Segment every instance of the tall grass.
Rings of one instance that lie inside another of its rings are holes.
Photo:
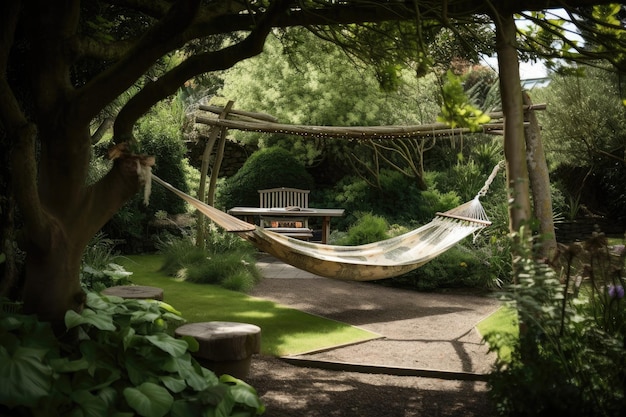
[[[160,243],[159,248],[164,260],[161,271],[167,274],[190,282],[220,285],[227,289],[244,292],[250,291],[262,276],[256,266],[254,255],[256,251],[253,247],[239,237],[210,228],[205,245],[206,249],[198,246],[190,236],[176,237],[171,237]]]

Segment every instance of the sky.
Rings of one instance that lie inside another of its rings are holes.
[[[525,80],[535,78],[542,78],[547,76],[547,70],[545,66],[540,62],[533,63],[531,62],[526,63],[521,61],[520,66],[520,79]],[[483,59],[483,63],[488,66],[492,68],[497,72],[497,59],[494,57],[488,57]]]

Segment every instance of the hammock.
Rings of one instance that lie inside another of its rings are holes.
[[[479,200],[486,192],[500,165],[497,165],[484,186],[474,199],[444,213],[437,213],[434,219],[429,223],[402,235],[378,242],[357,246],[339,246],[314,243],[300,240],[270,231],[237,218],[200,201],[177,189],[153,174],[154,180],[186,201],[212,220],[224,230],[238,234],[259,249],[293,266],[324,277],[343,280],[368,281],[396,277],[421,266],[458,243],[466,237],[486,227],[491,224]]]

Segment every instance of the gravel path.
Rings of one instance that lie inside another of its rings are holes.
[[[493,298],[449,293],[422,293],[385,287],[377,284],[339,281],[317,277],[276,261],[270,257],[261,259],[258,265],[266,278],[250,294],[304,311],[357,326],[380,334],[382,338],[361,343],[283,359],[255,356],[248,381],[258,390],[268,408],[267,416],[466,416],[491,416],[487,397],[485,378],[495,360],[475,328],[475,324],[496,310],[500,303]]]

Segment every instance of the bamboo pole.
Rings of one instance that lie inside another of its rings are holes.
[[[198,123],[238,130],[268,133],[276,133],[291,134],[300,136],[327,137],[337,137],[353,139],[409,139],[418,137],[443,136],[472,133],[468,128],[451,128],[447,125],[442,123],[419,125],[395,126],[362,127],[342,126],[316,126],[296,125],[262,122],[255,122],[210,118],[199,116],[195,119]],[[482,126],[480,133],[488,133],[494,130],[503,130],[503,122],[498,123],[488,123]]]
[[[229,116],[233,115],[242,117],[246,119],[257,120],[271,122],[278,122],[278,118],[274,116],[268,114],[255,112],[251,112],[242,110],[231,109],[228,113]],[[211,105],[199,105],[200,110],[208,111],[219,115],[223,112],[224,108],[222,107]]]
[[[237,114],[241,119],[237,120],[226,118],[213,118],[202,116],[196,118],[197,123],[234,129],[267,133],[282,133],[303,136],[311,136],[336,137],[352,139],[408,139],[420,137],[433,137],[472,133],[468,128],[450,128],[444,123],[398,126],[319,126],[280,124],[275,117],[262,113],[257,113],[238,110],[231,110],[228,115]],[[488,114],[493,121],[482,125],[482,133],[501,134],[504,126],[502,110]],[[215,106],[201,105],[199,109],[215,113],[221,111],[222,107]],[[525,105],[523,110],[542,110],[546,109],[546,104]]]
[[[202,159],[200,178],[200,182],[198,192],[198,200],[205,202],[206,179],[208,171],[209,159],[217,138],[222,128],[215,126],[210,132],[203,154]],[[196,239],[196,247],[204,248],[205,237],[204,230],[204,216],[198,216],[197,220]],[[218,119],[225,119],[230,111],[235,102],[229,101],[220,114]]]

